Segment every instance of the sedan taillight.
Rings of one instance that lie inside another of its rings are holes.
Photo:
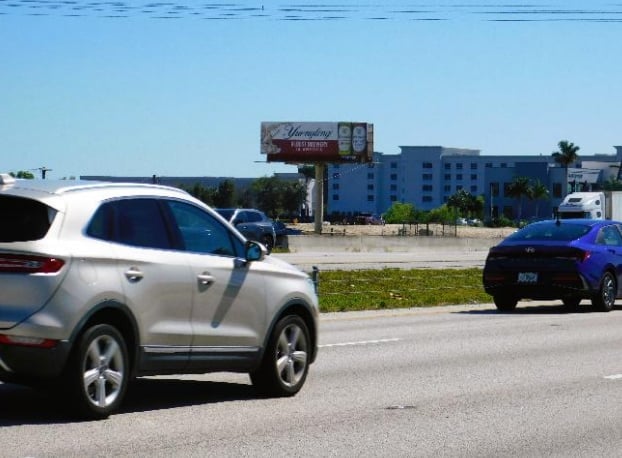
[[[24,255],[0,254],[0,273],[24,273],[28,274],[37,273],[48,274],[57,272],[62,268],[65,263],[62,259],[51,257]]]

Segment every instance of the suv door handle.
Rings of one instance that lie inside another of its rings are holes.
[[[139,269],[135,267],[130,267],[125,273],[126,278],[131,282],[135,282],[140,281],[143,277],[143,273]]]
[[[202,273],[204,274],[199,274],[197,277],[200,284],[204,286],[206,286],[214,282],[215,278],[211,275],[208,273]]]

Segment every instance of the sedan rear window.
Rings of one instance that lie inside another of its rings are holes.
[[[0,225],[0,242],[6,242],[29,241],[42,239],[48,231],[56,213],[53,209],[38,201],[30,199],[11,196],[0,196],[0,217],[2,221]]]
[[[560,223],[552,222],[550,223],[535,223],[527,226],[509,236],[507,240],[518,241],[524,240],[527,241],[568,241],[575,240],[586,234],[591,230],[591,226],[586,224],[581,224],[562,222]]]

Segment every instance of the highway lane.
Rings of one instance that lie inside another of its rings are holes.
[[[74,422],[64,414],[58,401],[23,388],[0,384],[0,457],[121,456],[144,457],[195,456],[342,456],[349,457],[406,456],[493,457],[502,456],[619,456],[622,445],[622,308],[609,313],[563,313],[561,308],[535,303],[522,303],[516,314],[499,314],[491,304],[372,312],[324,314],[321,321],[321,352],[301,393],[290,399],[256,399],[244,374],[148,378],[135,385],[122,412],[102,422]]]

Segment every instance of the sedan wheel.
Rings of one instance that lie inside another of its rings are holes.
[[[502,295],[503,296],[494,296],[493,299],[496,306],[499,311],[513,311],[516,307],[518,300],[514,297]]]
[[[102,324],[91,327],[83,334],[73,355],[68,368],[67,380],[70,393],[80,414],[90,418],[99,419],[108,417],[121,403],[128,385],[129,369],[127,348],[122,335],[112,326]]]
[[[261,242],[266,248],[268,253],[271,253],[274,243],[272,237],[268,235],[266,235],[262,237],[262,241]]]
[[[601,280],[599,292],[592,297],[592,304],[598,311],[608,312],[612,310],[614,306],[617,294],[617,285],[614,276],[609,272],[605,272]]]
[[[282,319],[276,326],[267,346],[262,364],[256,372],[251,373],[251,381],[262,394],[277,396],[290,396],[295,394],[302,388],[308,372],[310,339],[307,327],[302,319],[297,316],[291,315]]]

